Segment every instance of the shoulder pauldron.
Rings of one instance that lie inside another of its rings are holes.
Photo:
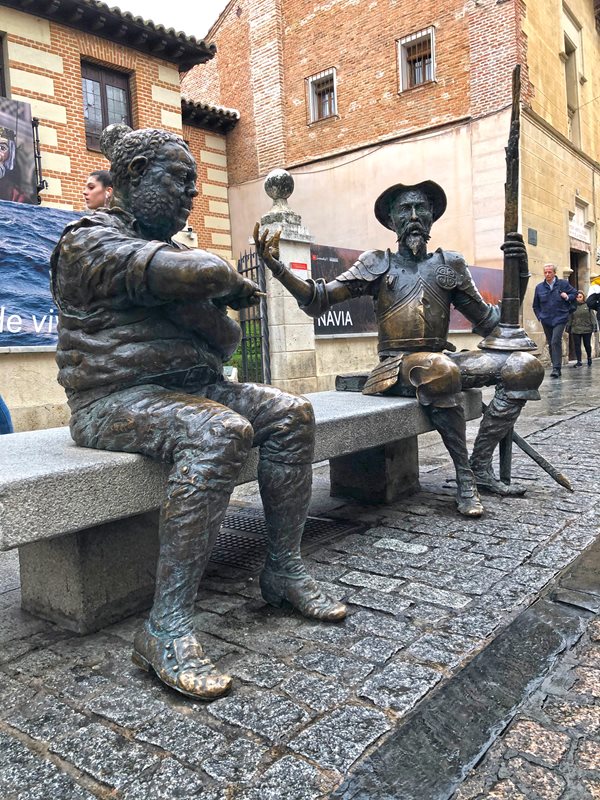
[[[343,283],[347,282],[358,281],[373,282],[387,271],[390,265],[389,251],[370,250],[363,253],[352,267],[337,277],[336,280]]]

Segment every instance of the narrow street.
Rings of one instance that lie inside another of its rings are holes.
[[[600,449],[600,361],[590,369],[565,368],[561,382],[545,378],[542,402],[529,404],[518,425],[520,434],[572,480],[576,492],[570,495],[515,447],[514,479],[528,485],[526,498],[507,500],[485,495],[486,516],[474,522],[459,518],[454,510],[452,470],[435,434],[420,437],[422,492],[388,507],[362,507],[329,498],[327,468],[317,467],[311,515],[330,524],[332,535],[313,539],[306,558],[313,573],[351,604],[351,615],[339,626],[320,625],[266,606],[258,593],[256,572],[213,562],[198,598],[196,624],[208,654],[236,679],[231,696],[205,706],[169,691],[130,662],[131,639],[140,619],[131,618],[91,636],[79,637],[20,611],[18,564],[15,552],[0,556],[0,796],[5,800],[115,798],[231,800],[315,800],[319,798],[421,800],[482,800],[486,798],[581,800],[600,797],[600,548],[597,541],[598,453]],[[255,521],[260,507],[254,486],[237,491],[232,514]]]

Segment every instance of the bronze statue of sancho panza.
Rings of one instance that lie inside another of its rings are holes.
[[[257,251],[277,279],[288,289],[308,316],[319,317],[335,303],[365,295],[373,296],[378,326],[379,363],[372,371],[362,391],[366,394],[385,393],[417,397],[441,436],[455,465],[457,480],[457,506],[460,513],[474,518],[483,511],[477,486],[504,495],[523,493],[523,489],[496,479],[492,467],[492,456],[497,445],[511,429],[527,399],[539,399],[538,388],[543,378],[543,368],[535,357],[526,352],[475,351],[453,352],[456,348],[447,341],[451,305],[458,309],[473,325],[473,331],[484,336],[494,330],[500,319],[499,308],[484,301],[476,287],[463,257],[458,253],[440,249],[428,254],[427,245],[432,224],[443,215],[447,203],[444,190],[431,180],[412,185],[397,184],[384,191],[375,202],[375,214],[380,223],[398,234],[398,252],[374,250],[363,253],[351,268],[330,282],[299,279],[279,261],[279,235],[255,229],[254,235]],[[457,397],[462,388],[496,385],[495,395],[483,417],[470,461],[466,450],[464,413]],[[502,247],[506,254],[521,261],[523,274],[527,273],[527,253],[520,234],[510,234]]]
[[[239,472],[253,444],[259,447],[258,477],[268,531],[268,555],[259,581],[265,601],[276,606],[289,604],[312,619],[335,621],[345,617],[346,607],[325,595],[305,570],[299,551],[311,490],[314,419],[310,402],[268,386],[224,382],[222,366],[239,342],[240,328],[226,313],[227,307],[240,308],[256,302],[257,285],[241,276],[225,261],[205,251],[179,248],[170,238],[185,225],[196,193],[196,164],[185,141],[173,133],[153,129],[135,130],[119,125],[105,129],[100,144],[110,161],[114,184],[113,204],[67,226],[52,256],[52,288],[60,315],[57,361],[72,413],[70,424],[73,439],[80,446],[140,453],[172,464],[160,519],[160,545],[154,602],[147,622],[135,637],[133,659],[141,667],[154,670],[161,680],[181,693],[203,699],[213,699],[230,690],[231,678],[218,672],[205,656],[193,630],[192,614],[199,583]]]

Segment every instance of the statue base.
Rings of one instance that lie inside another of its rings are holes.
[[[532,351],[538,349],[535,343],[520,326],[503,323],[499,323],[499,325],[484,339],[478,344],[478,348],[484,350],[509,351]]]

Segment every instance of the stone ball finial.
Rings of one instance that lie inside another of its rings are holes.
[[[278,168],[271,171],[264,180],[264,188],[266,193],[275,203],[278,201],[286,201],[289,196],[294,192],[294,179],[290,173],[283,169]]]

